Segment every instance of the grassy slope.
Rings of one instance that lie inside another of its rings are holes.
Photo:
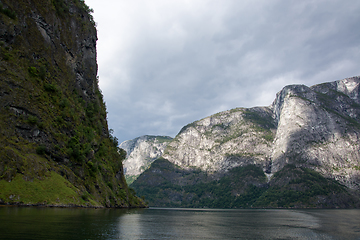
[[[71,183],[55,172],[50,172],[48,176],[43,176],[43,180],[36,179],[29,181],[24,180],[20,174],[15,176],[10,183],[3,180],[0,181],[0,189],[1,187],[0,199],[10,199],[13,204],[27,204],[60,206],[79,205],[85,205],[100,206],[98,203],[90,199],[85,195],[79,198],[79,189],[75,188]]]

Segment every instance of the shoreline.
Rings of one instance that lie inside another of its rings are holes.
[[[106,209],[125,209],[144,208],[150,208],[147,206],[112,206],[108,207],[104,206],[94,206],[90,205],[90,206],[85,205],[67,204],[54,205],[52,204],[34,204],[14,203],[8,203],[0,202],[0,207],[29,207],[48,208],[79,208]]]

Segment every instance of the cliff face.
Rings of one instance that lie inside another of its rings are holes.
[[[269,108],[257,108],[247,109],[239,108],[222,112],[195,122],[184,127],[166,149],[163,157],[171,162],[184,168],[192,167],[211,172],[222,171],[238,166],[242,166],[248,164],[259,164],[266,170],[270,162],[270,158],[272,142],[275,135],[275,126],[272,117],[272,113]]]
[[[287,164],[291,163],[316,170],[324,176],[335,179],[352,189],[360,190],[360,173],[359,169],[360,163],[359,145],[360,129],[360,107],[358,98],[360,78],[356,77],[333,82],[317,85],[310,88],[303,86],[289,86],[284,88],[278,95],[272,107],[278,124],[271,155],[272,163],[272,172],[277,172]]]
[[[278,93],[276,99],[270,107],[243,109],[235,109],[219,113],[195,122],[184,127],[167,148],[163,157],[171,162],[184,168],[194,167],[213,172],[225,171],[234,167],[250,164],[260,165],[266,173],[274,173],[280,170],[287,164],[292,163],[300,166],[312,168],[326,176],[336,179],[349,187],[359,189],[359,170],[357,169],[360,165],[359,144],[360,108],[358,96],[360,81],[358,77],[354,77],[334,82],[317,85],[310,88],[302,85],[288,86]]]
[[[116,149],[117,140],[109,134],[106,117],[106,108],[98,86],[96,54],[96,45],[97,37],[95,24],[90,14],[91,10],[85,4],[83,0],[62,0],[20,1],[1,0],[0,20],[0,122],[1,126],[0,145],[0,183],[1,187],[0,198],[2,203],[25,204],[103,206],[123,207],[141,205],[141,200],[137,198],[129,191],[124,178],[122,164],[125,155],[124,151]],[[49,186],[57,185],[55,190],[49,190]]]
[[[320,196],[311,196],[299,203],[293,203],[294,206],[302,207],[311,206],[358,206],[360,202],[358,198],[348,197],[353,194],[358,194],[360,190],[360,149],[359,142],[360,132],[359,77],[353,77],[333,82],[307,87],[303,85],[286,86],[277,95],[272,105],[268,107],[240,108],[222,112],[192,123],[184,127],[167,147],[162,157],[182,169],[191,172],[202,171],[213,179],[200,177],[200,182],[217,186],[214,181],[220,181],[230,173],[252,166],[259,168],[266,177],[266,181],[261,177],[252,179],[252,185],[262,193],[256,197],[254,194],[246,195],[247,190],[245,184],[243,189],[230,188],[225,194],[229,194],[233,197],[231,205],[236,207],[236,199],[244,194],[254,202],[246,202],[247,206],[283,206],[284,204],[265,202],[266,197],[261,198],[261,194],[273,194],[281,192],[288,194],[288,191],[305,192],[317,185],[330,191]],[[152,167],[131,185],[141,193],[146,185],[150,189],[148,194],[156,187],[161,189],[160,185],[148,185],[147,181],[162,169],[156,169]],[[184,199],[191,193],[197,194],[194,189],[186,190],[182,187],[180,192],[172,185],[172,195],[181,194],[177,197]],[[191,196],[186,206],[201,206],[203,200],[194,200]],[[165,182],[165,187],[170,182],[178,186],[178,180],[169,177]],[[306,178],[314,179],[315,183],[307,187]],[[334,196],[329,195],[333,186],[338,195]],[[242,184],[231,179],[233,186]],[[347,189],[339,189],[336,184],[340,184]],[[180,206],[184,206],[184,201],[179,201]],[[329,199],[343,199],[337,202]],[[237,206],[245,207],[244,202]],[[350,195],[342,195],[347,191]],[[189,174],[195,177],[194,173]],[[271,199],[270,195],[266,199]]]
[[[128,140],[123,142],[119,145],[120,148],[125,150],[127,154],[127,157],[123,163],[124,167],[124,172],[127,183],[130,184],[145,170],[149,167],[152,162],[163,155],[165,149],[168,144],[172,139],[171,137],[163,136],[153,136],[145,135],[132,140]]]

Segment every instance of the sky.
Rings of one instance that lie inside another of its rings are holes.
[[[239,107],[270,106],[276,95],[285,85],[296,84],[313,85],[360,75],[360,0],[185,0],[85,0],[86,4],[94,10],[93,15],[98,29],[97,53],[99,84],[106,102],[108,123],[120,143],[144,135],[163,135],[175,137],[183,126],[219,112]]]

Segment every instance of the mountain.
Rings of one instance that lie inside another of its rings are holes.
[[[360,207],[360,148],[359,144],[360,130],[360,117],[359,76],[309,87],[302,85],[292,85],[284,87],[277,95],[273,103],[269,107],[238,108],[218,113],[187,125],[179,133],[168,145],[161,159],[155,161],[131,186],[141,195],[145,196],[151,206],[214,207],[319,207]]]
[[[119,207],[129,207],[144,206],[143,201],[135,196],[134,191],[128,188],[124,177],[122,162],[125,157],[125,152],[117,147],[117,138],[109,133],[106,117],[106,109],[101,91],[98,86],[96,54],[97,34],[94,21],[91,15],[92,10],[81,0],[2,0],[0,6],[0,161],[0,203],[5,204],[60,206]]]
[[[146,135],[139,137],[132,140],[123,141],[119,146],[120,148],[126,150],[127,156],[123,163],[124,167],[124,172],[127,183],[130,184],[145,170],[149,168],[150,164],[155,160],[163,155],[165,149],[168,144],[173,138],[166,136],[152,136]]]

